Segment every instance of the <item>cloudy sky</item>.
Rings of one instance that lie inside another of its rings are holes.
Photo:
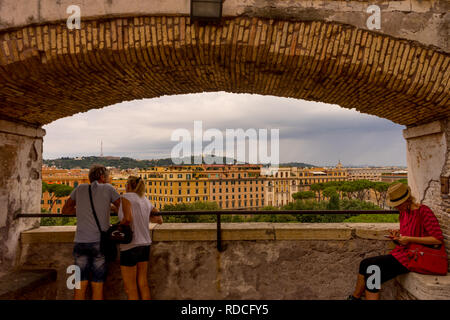
[[[170,96],[152,99],[126,102],[76,115],[58,120],[44,127],[47,133],[44,139],[44,159],[52,159],[64,156],[78,156],[99,155],[102,140],[104,155],[123,156],[141,159],[149,159],[170,157],[171,151],[178,142],[170,140],[175,129],[186,129],[193,134],[194,121],[198,120],[202,121],[203,131],[214,128],[223,132],[227,129],[279,129],[279,148],[280,162],[304,162],[316,165],[332,166],[340,160],[345,165],[406,165],[406,144],[402,136],[404,127],[383,119],[342,108],[338,106],[300,100],[257,95],[217,93],[211,93]]]

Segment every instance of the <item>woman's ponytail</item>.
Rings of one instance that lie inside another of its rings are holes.
[[[145,193],[145,184],[144,180],[140,177],[132,176],[131,175],[128,179],[131,189],[131,191],[139,195],[139,197],[143,197]]]

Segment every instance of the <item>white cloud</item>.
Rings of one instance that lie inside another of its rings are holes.
[[[185,128],[192,132],[194,120],[203,120],[203,129],[216,128],[224,132],[228,128],[278,128],[280,132],[280,162],[299,161],[327,165],[335,164],[339,158],[343,164],[406,165],[406,145],[401,133],[403,127],[390,121],[332,105],[307,101],[269,96],[216,92],[211,93],[168,96],[146,100],[137,100],[123,103],[58,120],[46,126],[47,134],[44,140],[44,158],[54,158],[63,156],[96,155],[100,154],[100,141],[103,141],[105,155],[127,156],[142,159],[169,157],[171,149],[176,143],[170,140],[171,134],[176,128]]]

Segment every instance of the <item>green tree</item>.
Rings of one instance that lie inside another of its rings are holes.
[[[44,217],[40,219],[40,226],[57,226],[72,225],[76,225],[76,219],[75,217],[71,217],[63,216],[64,217],[59,217],[55,218],[51,217]],[[42,208],[41,208],[41,213],[51,213]]]
[[[399,182],[403,183],[404,184],[408,185],[408,183],[407,179],[400,179],[396,181],[395,181],[392,183],[390,184],[393,184]]]
[[[336,195],[337,195],[337,188],[333,186],[330,186],[326,187],[323,191],[324,198],[325,197],[330,198],[331,196]]]
[[[357,181],[352,181],[351,184],[353,184],[357,199],[361,200],[359,201],[364,201],[364,199],[368,198],[368,194],[370,189],[372,188],[373,184],[371,181],[367,180],[355,180]]]
[[[313,184],[310,186],[310,190],[314,192],[317,196],[317,199],[320,203],[321,199],[321,192],[323,189],[323,184],[319,183],[315,183],[317,184]]]
[[[353,216],[348,218],[343,221],[346,222],[351,222],[356,223],[354,222],[374,223],[399,223],[398,214],[375,214],[377,215],[371,214],[360,214],[362,215]]]
[[[297,200],[310,199],[315,198],[315,193],[312,191],[299,191],[301,192],[297,192],[292,195],[293,199]]]
[[[341,185],[340,189],[347,199],[352,199],[354,196],[355,191],[356,193],[356,188],[354,184],[350,181],[345,181],[345,183]]]
[[[163,211],[220,211],[220,208],[216,202],[205,202],[197,201],[192,203],[166,204],[163,209]],[[216,222],[216,215],[212,214],[206,215],[190,215],[170,216],[164,217],[165,222]]]
[[[51,197],[50,199],[51,203],[50,204],[49,211],[50,213],[52,209],[54,204],[58,198],[60,198],[65,197],[70,195],[73,189],[71,186],[69,186],[62,184],[48,184],[44,182],[42,184],[42,193],[47,192],[49,193]]]
[[[372,189],[374,191],[377,203],[378,206],[384,208],[385,206],[386,199],[387,193],[388,187],[389,189],[389,184],[384,182],[374,182]]]
[[[270,211],[279,210],[279,208],[278,207],[270,206],[265,206],[261,208],[259,208],[259,210],[266,211]]]
[[[337,192],[336,192],[332,194],[331,193],[330,199],[328,203],[327,208],[329,210],[339,210],[340,208],[340,201],[339,196]]]

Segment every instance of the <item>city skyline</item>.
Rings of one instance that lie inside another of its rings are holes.
[[[102,140],[104,155],[127,157],[141,160],[166,158],[170,157],[171,148],[177,143],[170,140],[171,132],[179,128],[184,128],[191,131],[195,120],[203,120],[205,129],[216,128],[221,131],[230,128],[279,128],[280,136],[280,163],[293,162],[302,162],[320,166],[333,166],[340,160],[344,166],[406,166],[406,144],[402,136],[403,127],[388,120],[342,108],[335,105],[269,96],[217,92],[211,93],[169,96],[148,100],[136,100],[115,105],[98,110],[93,110],[56,121],[46,126],[47,134],[44,138],[44,159],[99,155]],[[77,151],[72,151],[75,144]],[[277,111],[274,117],[274,107]],[[67,139],[73,143],[67,144]]]

